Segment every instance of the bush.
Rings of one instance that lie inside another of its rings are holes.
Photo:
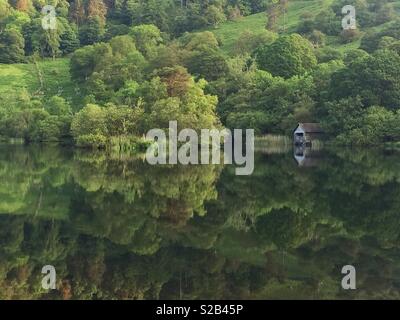
[[[255,33],[251,31],[247,30],[240,34],[240,35],[234,46],[234,53],[237,55],[245,55],[246,53],[250,54],[259,47],[264,45],[268,45],[275,41],[277,37],[277,34],[264,29],[261,33]]]
[[[296,31],[300,34],[307,34],[311,32],[312,32],[315,27],[315,24],[313,20],[311,19],[305,19],[301,21],[297,27]]]
[[[237,112],[229,114],[227,121],[227,127],[231,129],[242,129],[253,128],[256,134],[261,134],[265,133],[266,128],[271,127],[271,120],[269,116],[265,113],[261,111],[248,111],[246,112]]]
[[[353,42],[357,40],[361,37],[361,34],[359,30],[357,29],[350,29],[346,30],[343,30],[340,34],[340,41],[343,43],[349,43]]]
[[[105,109],[99,106],[91,104],[89,104],[85,107],[74,116],[71,127],[72,134],[76,140],[80,136],[90,135],[101,135],[103,136],[107,134],[106,119],[106,114]]]
[[[95,148],[102,149],[106,147],[107,143],[107,138],[103,135],[97,133],[95,134],[89,134],[80,136],[76,139],[76,143],[78,147],[87,148]]]
[[[124,152],[130,152],[128,151],[143,153],[152,145],[152,141],[145,140],[145,139],[140,137],[134,136],[116,136],[110,138],[110,145],[113,150],[116,150]]]
[[[349,66],[352,63],[360,59],[364,59],[364,58],[368,57],[368,53],[366,51],[359,49],[354,49],[350,50],[345,53],[344,60],[345,65]]]
[[[308,36],[307,34],[307,39],[317,48],[325,46],[326,39],[326,35],[322,32],[318,30],[313,30]]]
[[[343,58],[343,54],[339,51],[338,50],[331,47],[324,47],[326,48],[319,49],[316,53],[317,58],[319,63],[325,63],[334,60],[342,60]]]

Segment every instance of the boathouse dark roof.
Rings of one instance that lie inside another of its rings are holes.
[[[307,133],[322,133],[324,132],[320,125],[317,123],[299,123],[298,127],[296,129],[299,127],[300,127]]]

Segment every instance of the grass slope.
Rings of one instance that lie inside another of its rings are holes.
[[[267,21],[267,17],[265,12],[260,13],[241,18],[235,21],[229,21],[220,25],[218,28],[210,30],[220,39],[222,39],[222,49],[227,55],[231,54],[234,48],[234,45],[242,32],[249,30],[255,33],[264,31]],[[286,15],[281,17],[278,22],[280,32],[290,33],[294,32],[301,19],[302,14],[309,12],[314,13],[318,12],[324,8],[329,7],[332,1],[333,0],[313,0],[305,1],[299,0],[301,1],[290,1],[287,13]]]
[[[0,64],[0,95],[12,91],[16,91],[17,92],[25,89],[30,93],[39,96],[50,97],[54,95],[59,95],[67,99],[72,103],[78,103],[81,99],[80,95],[75,92],[76,85],[71,81],[69,71],[69,58],[61,58],[54,60],[45,60],[38,62],[37,67],[34,63],[26,64]],[[39,75],[39,69],[42,76]]]
[[[55,95],[59,95],[69,100],[75,106],[81,103],[82,98],[77,89],[77,85],[71,81],[69,71],[69,58],[60,58],[62,59],[40,61],[38,65],[42,78],[41,82],[37,67],[33,64],[16,64],[10,65],[0,64],[0,95],[8,91],[18,91],[25,89],[34,94],[49,97]],[[265,28],[267,19],[265,13],[258,13],[233,21],[229,21],[221,25],[215,29],[209,29],[220,39],[222,39],[222,49],[227,55],[231,55],[233,51],[235,43],[244,30],[249,30],[255,33],[262,32]],[[290,0],[287,15],[281,17],[278,22],[280,33],[289,33],[294,32],[303,14],[310,12],[314,15],[321,10],[330,6],[333,0]],[[340,44],[337,37],[328,37],[327,41],[327,45],[334,47],[342,51],[359,47],[360,40],[346,45]],[[393,3],[396,10],[400,13],[400,0],[398,0]],[[372,28],[377,30],[381,29],[383,25]],[[368,30],[361,30],[364,32]]]
[[[218,28],[210,29],[219,39],[222,39],[222,50],[228,55],[232,55],[235,43],[241,34],[241,33],[248,29],[254,33],[262,32],[265,28],[267,20],[266,13],[260,13],[248,16],[235,21],[229,21],[220,25]],[[314,15],[331,5],[333,0],[310,0],[306,1],[302,0],[290,0],[288,10],[286,15],[279,18],[278,25],[279,33],[291,33],[295,32],[297,26],[301,20],[301,16],[305,13],[310,13]],[[327,37],[327,45],[335,48],[341,51],[345,51],[351,49],[358,48],[360,44],[361,40],[356,41],[348,44],[344,44],[340,43],[338,37]],[[398,13],[400,12],[400,0],[393,1],[393,6]],[[369,30],[381,30],[386,25],[381,25],[376,27],[368,29],[363,29],[360,31],[365,32]]]

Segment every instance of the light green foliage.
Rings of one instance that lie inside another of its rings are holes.
[[[94,134],[105,135],[107,134],[106,117],[106,113],[105,109],[97,105],[89,104],[81,110],[75,115],[71,125],[71,130],[74,137],[78,137],[84,135]]]
[[[185,49],[190,50],[188,51],[198,50],[204,47],[213,48],[211,49],[216,49],[220,46],[219,45],[218,41],[214,34],[208,31],[203,32],[191,33],[186,34],[180,38],[181,43],[183,44]]]
[[[207,24],[212,25],[210,26],[216,27],[223,22],[227,20],[222,8],[215,5],[211,5],[207,7],[205,14],[205,19],[207,20]]]
[[[121,106],[116,106],[112,104],[109,104],[104,107],[92,104],[88,104],[84,108],[74,115],[71,126],[71,132],[78,146],[85,147],[105,147],[110,145],[111,137],[115,137],[138,136],[141,132],[141,128],[145,125],[139,121],[143,121],[143,111],[138,108],[133,109],[129,107]]]
[[[0,114],[2,114],[2,118],[0,122],[0,131],[3,136],[13,138],[21,138],[28,142],[33,141],[40,142],[55,141],[59,141],[64,138],[69,136],[70,132],[71,114],[71,108],[63,98],[55,96],[48,101],[47,108],[43,107],[41,101],[31,98],[27,91],[18,95],[11,93],[5,94],[0,101]]]
[[[111,40],[110,44],[102,43],[91,46],[87,46],[75,51],[71,59],[71,73],[72,77],[82,83],[87,92],[95,96],[100,101],[106,102],[113,94],[113,92],[118,90],[123,87],[126,82],[135,80],[136,81],[141,79],[143,70],[146,66],[146,62],[142,55],[135,49],[135,45],[132,39],[128,36],[117,36]]]
[[[11,6],[10,5],[8,2],[8,0],[0,0],[0,21],[1,21],[9,15],[10,13]]]
[[[19,31],[20,32],[22,32],[24,27],[31,22],[31,18],[28,13],[15,10],[12,9],[7,12],[7,9],[3,14],[3,18],[0,18],[0,23],[1,25],[5,25],[5,29],[15,29]]]
[[[164,99],[160,99],[153,104],[149,104],[145,107],[148,120],[146,124],[148,129],[155,128],[169,128],[169,121],[177,121],[180,129],[189,128],[196,130],[217,128],[219,125],[215,111],[217,102],[217,97],[204,94],[204,81],[200,81],[196,83],[190,78],[187,90],[179,97],[169,97]]]
[[[182,62],[188,69],[190,73],[196,76],[201,77],[207,80],[216,80],[222,77],[226,74],[228,67],[226,61],[226,59],[220,50],[218,41],[212,33],[205,31],[207,32],[195,33],[186,35],[180,39],[182,45],[181,49]]]
[[[245,30],[247,31],[242,32],[240,36],[237,40],[234,47],[234,53],[240,55],[250,54],[254,52],[258,47],[268,45],[275,41],[278,35],[267,30],[263,30],[263,31],[259,33],[255,33],[250,30]]]
[[[56,96],[54,96],[48,100],[45,107],[49,114],[57,116],[67,116],[72,114],[72,111],[70,106],[62,97]]]
[[[163,40],[162,41],[160,30],[156,26],[152,25],[139,25],[141,26],[136,26],[132,28],[131,33],[134,38],[136,46],[141,53],[148,59],[153,58],[156,53],[157,47],[161,44]]]
[[[131,0],[114,2],[76,1],[69,6],[66,1],[51,2],[57,6],[57,31],[44,31],[41,26],[41,17],[37,9],[45,2],[22,1],[14,4],[15,9],[0,1],[0,34],[14,44],[1,47],[0,52],[4,62],[34,61],[35,64],[8,66],[0,65],[0,92],[12,95],[19,90],[26,90],[30,94],[28,108],[23,101],[16,103],[14,110],[0,106],[5,117],[3,131],[6,137],[18,136],[28,140],[58,140],[71,135],[70,127],[71,117],[79,118],[78,112],[87,105],[96,105],[105,112],[106,130],[100,134],[107,142],[135,138],[153,127],[167,127],[169,120],[176,120],[194,128],[220,126],[254,128],[257,133],[290,133],[298,121],[326,122],[329,104],[360,96],[363,119],[353,129],[354,140],[382,142],[396,140],[397,132],[393,130],[396,116],[387,121],[381,116],[372,119],[370,113],[382,115],[382,109],[369,109],[377,105],[389,110],[395,115],[399,105],[397,72],[400,35],[397,21],[385,23],[394,19],[392,7],[398,7],[397,1],[389,3],[359,0],[350,1],[358,7],[358,25],[362,39],[355,39],[354,34],[342,34],[346,44],[340,44],[340,29],[342,0],[326,1],[282,1],[279,6],[280,13],[276,22],[277,34],[266,31],[265,3],[261,1],[214,1],[205,3],[197,0],[188,2]],[[393,128],[384,137],[375,130],[368,130],[368,139],[361,139],[363,127],[367,128],[370,120],[382,129],[382,123]],[[88,134],[85,145],[99,138],[90,129],[88,133],[74,134],[75,140]],[[370,52],[381,50],[370,56],[358,48],[360,43]],[[54,59],[70,53],[70,59]],[[54,61],[38,59],[52,57]],[[293,34],[296,29],[304,35]]]

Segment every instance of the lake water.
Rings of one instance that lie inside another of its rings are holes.
[[[0,151],[0,299],[208,299],[355,299],[400,298],[400,152],[389,151],[340,149],[309,154],[300,167],[294,158],[293,151],[265,150],[256,154],[255,170],[252,176],[236,176],[234,166],[149,166],[143,159],[57,147],[19,146],[2,146]],[[346,264],[356,268],[356,290],[344,290],[340,284],[344,276],[341,271]],[[42,268],[46,265],[54,266],[56,273],[56,290],[42,289]]]

